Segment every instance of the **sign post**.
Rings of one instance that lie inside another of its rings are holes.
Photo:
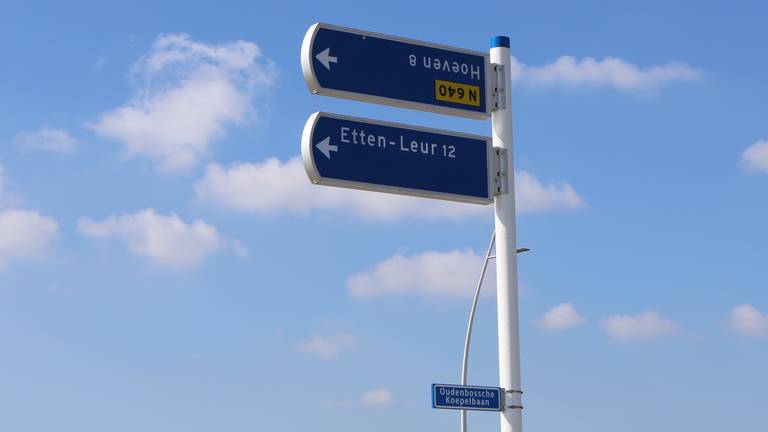
[[[517,267],[515,201],[512,121],[510,80],[510,41],[508,37],[499,36],[491,38],[490,56],[493,63],[500,65],[503,72],[503,79],[499,80],[499,94],[503,102],[492,114],[492,135],[494,147],[506,149],[507,153],[508,193],[495,195],[495,218],[498,334],[500,387],[505,389],[505,409],[500,413],[501,421],[501,432],[522,432],[522,401],[519,334]]]
[[[494,203],[496,255],[499,365],[499,388],[433,384],[433,408],[461,410],[461,432],[466,432],[466,410],[500,411],[501,432],[522,432],[522,404],[518,304],[515,203],[509,37],[492,37],[489,54],[319,23],[309,27],[302,44],[301,63],[305,81],[311,93],[471,118],[492,120],[492,141],[485,137],[323,113],[313,113],[306,123],[302,137],[302,157],[308,176],[312,183],[481,204]]]

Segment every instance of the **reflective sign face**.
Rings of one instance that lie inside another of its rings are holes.
[[[485,53],[459,49],[324,24],[315,24],[307,31],[302,48],[302,69],[306,83],[313,93],[480,119],[487,118],[490,114],[488,72],[490,68],[489,57]]]
[[[493,200],[490,164],[492,153],[491,138],[323,113],[314,113],[309,119],[305,127],[302,139],[302,156],[307,173],[312,183],[482,204],[490,204]]]

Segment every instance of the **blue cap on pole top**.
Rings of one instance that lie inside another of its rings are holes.
[[[490,38],[490,47],[493,48],[500,47],[504,47],[509,48],[510,46],[510,38],[506,36],[495,36]]]

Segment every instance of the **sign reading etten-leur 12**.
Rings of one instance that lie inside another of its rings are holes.
[[[491,105],[490,63],[488,54],[325,24],[317,23],[308,30],[303,41],[301,53],[302,70],[307,84],[312,93],[479,119],[490,117]]]
[[[493,164],[495,160],[490,138],[479,136],[326,113],[313,113],[307,121],[302,136],[302,158],[307,174],[313,183],[318,184],[474,203],[487,204],[492,203],[497,181]]]

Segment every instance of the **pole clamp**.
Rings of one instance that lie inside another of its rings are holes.
[[[492,110],[493,111],[501,109],[505,109],[507,105],[506,101],[505,84],[505,66],[501,64],[491,63],[494,73],[490,75],[493,77],[491,97],[493,105]]]
[[[509,184],[508,161],[507,157],[508,152],[507,149],[495,147],[493,149],[493,181],[494,195],[505,194],[509,192]]]
[[[523,405],[513,404],[507,404],[506,402],[510,399],[515,398],[513,399],[521,400],[521,396],[524,392],[520,390],[504,390],[505,398],[504,409],[523,409]]]

